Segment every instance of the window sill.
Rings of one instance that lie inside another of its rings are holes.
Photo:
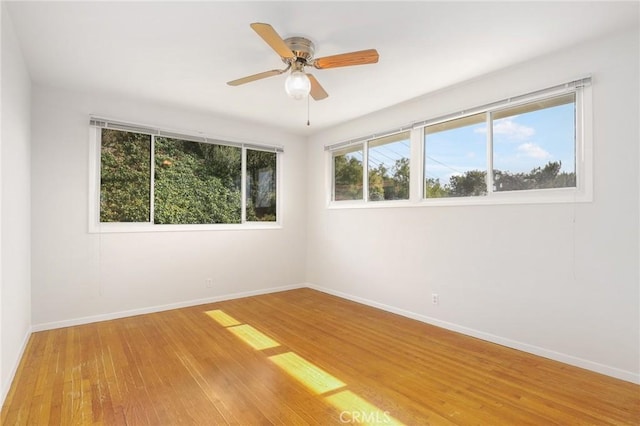
[[[250,222],[242,224],[214,224],[198,225],[194,224],[172,225],[161,225],[134,223],[111,223],[89,224],[89,233],[134,233],[157,232],[190,232],[197,231],[201,232],[214,231],[234,231],[257,230],[269,230],[282,229],[283,227],[280,223],[274,222]]]
[[[367,202],[361,201],[331,201],[326,208],[335,210],[346,209],[377,208],[412,207],[464,206],[499,205],[536,204],[581,203],[593,202],[592,194],[571,188],[563,189],[535,190],[494,193],[484,196],[457,197],[422,199],[415,201],[408,200]]]
[[[376,208],[403,207],[410,207],[415,205],[415,203],[409,200],[399,200],[381,201],[377,201],[365,202],[361,200],[354,200],[352,201],[333,201],[329,202],[328,207],[330,209],[343,209]]]

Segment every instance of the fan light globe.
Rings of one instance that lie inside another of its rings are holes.
[[[292,98],[296,100],[300,100],[309,95],[311,87],[310,81],[308,77],[305,72],[299,71],[294,71],[286,78],[285,85],[285,89],[287,94]]]

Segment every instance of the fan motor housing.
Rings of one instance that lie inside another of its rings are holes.
[[[312,59],[315,52],[315,47],[313,42],[303,37],[291,37],[284,40],[285,44],[289,47],[296,57],[296,61],[303,60],[306,64]],[[282,59],[287,63],[291,62],[291,59]]]

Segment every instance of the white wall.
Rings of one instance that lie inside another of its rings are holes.
[[[233,295],[267,291],[274,288],[302,284],[305,278],[306,232],[306,145],[303,140],[271,129],[206,114],[175,109],[114,96],[76,93],[34,85],[32,181],[33,187],[32,304],[34,329],[49,327],[143,311],[167,305],[176,306]],[[282,193],[284,224],[283,229],[101,234],[88,234],[89,114],[178,130],[197,131],[216,137],[284,145],[283,168],[285,175]],[[213,278],[213,288],[204,288],[206,278]]]
[[[463,332],[636,382],[640,381],[639,272],[638,144],[639,36],[636,28],[434,93],[311,136],[308,157],[309,164],[308,281],[322,289]],[[324,146],[417,121],[438,116],[569,81],[591,73],[593,78],[594,202],[580,204],[515,205],[357,209],[327,209],[325,203],[327,187]],[[441,303],[435,307],[430,300],[431,293],[439,293]]]
[[[0,153],[1,198],[0,221],[1,238],[0,275],[0,401],[4,400],[30,332],[31,321],[30,292],[30,245],[30,110],[31,82],[13,29],[12,22],[3,2],[1,15],[2,31],[1,49],[2,53],[1,88],[2,97]]]

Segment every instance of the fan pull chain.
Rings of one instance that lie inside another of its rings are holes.
[[[310,126],[310,122],[309,118],[310,112],[309,114],[310,106],[309,95],[307,95],[307,126]]]

